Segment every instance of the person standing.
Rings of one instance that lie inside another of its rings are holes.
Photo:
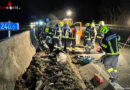
[[[106,27],[108,26],[101,26],[101,28],[99,30],[101,34],[104,34],[104,37],[101,41],[100,45],[102,49],[105,53],[106,54],[101,57],[101,61],[102,61],[106,69],[110,75],[110,78],[109,78],[112,83],[113,83],[117,82],[118,78],[117,73],[117,69],[116,69],[118,61],[119,54],[118,41],[120,41],[120,36],[114,33],[110,30]]]
[[[85,26],[86,26],[86,30],[84,32],[84,43],[83,44],[86,51],[86,53],[90,53],[91,51],[91,28],[90,23],[86,23]]]
[[[61,28],[63,25],[63,23],[59,21],[55,26],[52,31],[53,31],[53,35],[54,33],[53,38],[54,50],[52,51],[59,50],[61,49],[60,43],[61,31],[62,33]]]
[[[68,22],[65,22],[62,28],[62,46],[63,52],[64,50],[67,54],[68,53],[70,48],[69,45],[69,37],[70,29],[68,25]]]
[[[76,29],[75,29],[75,25],[73,23],[71,23],[69,25],[70,26],[70,29],[71,30],[69,35],[69,41],[70,41],[69,45],[71,45],[72,48],[72,53],[74,54],[75,53],[75,46],[76,46]],[[72,45],[71,45],[72,44]]]
[[[92,48],[95,48],[95,44],[97,33],[95,25],[95,22],[92,22],[91,25],[91,36],[92,44]]]
[[[99,45],[101,41],[104,36],[104,34],[100,33],[99,30],[102,26],[106,26],[105,25],[104,21],[99,21],[99,28],[97,30],[97,35],[96,39],[97,45],[96,50],[101,53],[103,52],[103,51],[100,46],[101,45]]]

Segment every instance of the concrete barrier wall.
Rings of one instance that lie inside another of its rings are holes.
[[[24,32],[20,34],[14,36],[9,39],[5,40],[1,42],[0,43],[0,90],[14,90],[15,82],[18,77],[19,76],[25,72],[27,67],[28,67],[32,59],[32,57],[35,53],[35,49],[33,45],[32,44],[31,35],[30,31],[25,31],[27,32]]]

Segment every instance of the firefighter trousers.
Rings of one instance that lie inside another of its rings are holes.
[[[60,49],[60,40],[57,38],[53,38],[54,48],[56,49]]]
[[[67,38],[62,38],[62,49],[67,52],[69,52],[69,39]]]
[[[76,41],[75,39],[69,39],[70,42],[69,45],[71,45],[72,48],[72,51],[75,51]],[[72,45],[71,44],[72,44]]]
[[[92,46],[92,48],[95,48],[95,44],[96,38],[95,36],[92,36],[91,40]]]
[[[118,78],[117,73],[117,69],[116,68],[118,61],[118,59],[119,55],[107,55],[109,56],[105,56],[103,60],[104,65],[106,69],[110,75],[110,79],[111,78],[117,79]]]
[[[91,49],[91,40],[84,40],[84,43],[83,43],[85,50],[86,48],[86,53],[90,53]]]
[[[91,40],[84,40],[84,43],[83,44],[85,48],[90,48],[91,50]]]

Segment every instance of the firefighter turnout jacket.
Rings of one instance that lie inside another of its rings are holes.
[[[101,42],[100,44],[103,50],[104,52],[105,50],[106,55],[119,55],[118,41],[120,41],[120,36],[116,34],[114,34],[110,29],[104,36],[104,37]]]

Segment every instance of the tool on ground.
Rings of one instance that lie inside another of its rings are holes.
[[[98,73],[95,73],[93,79],[92,80],[92,84],[96,87],[103,83],[104,81],[101,75],[100,76],[101,72],[102,64],[101,67],[99,69]],[[98,60],[101,61],[103,60]],[[102,59],[101,57],[100,59]]]
[[[73,63],[78,64],[84,65],[89,63],[95,59],[95,58],[88,56],[75,56],[72,60]]]
[[[95,73],[93,78],[92,81],[93,85],[96,87],[103,83],[103,79],[99,73],[97,74]],[[100,71],[99,70],[99,72],[100,72]]]
[[[82,65],[88,64],[89,63],[95,59],[92,57],[86,56],[84,57],[80,57],[80,59],[79,59]]]

